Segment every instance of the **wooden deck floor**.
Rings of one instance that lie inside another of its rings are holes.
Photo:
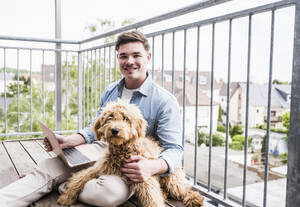
[[[1,188],[18,179],[20,174],[27,173],[33,169],[35,165],[44,159],[54,157],[54,153],[50,152],[46,152],[41,140],[34,140],[12,141],[4,141],[0,143],[0,178],[0,188]],[[53,192],[47,195],[31,205],[30,207],[44,207],[48,206],[55,207],[59,207],[56,201],[58,197],[58,193],[54,190]],[[125,203],[120,206],[122,207],[133,207],[140,206],[136,198],[132,198]],[[166,206],[185,206],[181,203],[176,201],[171,201],[167,203],[166,202]],[[79,203],[71,206],[74,207],[89,207],[85,204]]]

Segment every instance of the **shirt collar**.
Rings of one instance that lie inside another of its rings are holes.
[[[148,72],[147,73],[147,77],[146,79],[137,91],[146,96],[148,96],[149,95],[152,83],[152,79]],[[118,82],[117,86],[118,84],[118,90],[121,95],[121,91],[122,91],[125,84],[125,78],[123,78]]]

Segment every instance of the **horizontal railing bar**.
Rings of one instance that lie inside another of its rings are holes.
[[[76,53],[79,51],[77,50],[58,49],[44,48],[38,48],[22,47],[6,46],[1,46],[0,44],[0,48],[3,49],[13,49],[28,50],[33,50],[48,51],[63,52],[72,52]]]
[[[17,136],[22,136],[37,135],[41,135],[44,133],[40,132],[21,132],[19,133],[14,133],[0,134],[0,137],[4,137]],[[79,131],[76,130],[66,130],[62,131],[54,131],[54,133],[62,134],[69,133],[75,133]]]
[[[199,191],[200,193],[201,191],[201,195],[210,199],[217,202],[220,205],[227,207],[236,207],[240,206],[239,204],[235,203],[232,201],[228,199],[225,199],[221,196],[211,191],[209,191],[208,193],[207,188],[197,185],[193,185],[191,184],[194,189]]]
[[[159,36],[160,35],[174,32],[192,28],[200,26],[202,26],[214,23],[218,23],[232,19],[239,18],[246,16],[250,14],[256,14],[264,12],[278,9],[290,6],[294,4],[295,4],[295,0],[284,0],[286,1],[282,1],[265,5],[263,6],[256,7],[249,9],[244,10],[233,13],[228,14],[217,17],[212,18],[191,23],[175,27],[146,34],[147,37]]]
[[[179,31],[196,27],[201,26],[202,26],[214,23],[218,23],[232,19],[239,18],[246,16],[250,14],[258,14],[264,12],[278,9],[290,6],[294,4],[295,4],[295,0],[285,0],[278,2],[269,4],[262,6],[256,7],[249,9],[244,10],[233,13],[228,14],[217,17],[212,18],[191,23],[159,31],[146,34],[145,36],[149,38],[152,37]],[[98,49],[107,47],[112,46],[115,44],[113,43],[109,43],[102,45],[84,49],[79,51],[82,52]]]
[[[71,44],[80,44],[103,38],[111,35],[132,29],[135,29],[140,27],[158,22],[169,19],[189,13],[212,6],[214,6],[231,0],[207,0],[173,11],[163,14],[153,18],[147,19],[131,25],[125,26],[103,34],[94,37],[79,41],[69,40],[50,39],[21,37],[0,35],[0,40],[8,40],[23,41],[40,42],[56,43]],[[242,17],[249,14],[249,13],[254,14],[260,13],[272,9],[276,9],[289,6],[295,4],[296,0],[286,0],[277,2],[253,8],[230,14],[193,23],[153,33],[148,34],[147,36],[154,36],[172,32],[202,25],[209,24],[213,22],[218,22],[225,21],[232,18]],[[111,46],[112,43],[110,43],[106,46]],[[100,47],[95,47],[92,49],[97,49]],[[89,50],[88,48],[83,51]],[[59,50],[62,51],[68,51],[66,50]]]
[[[71,44],[79,44],[79,41],[69,40],[53,39],[36,38],[19,37],[15,36],[10,36],[0,35],[0,40],[6,40],[21,41],[38,42],[56,43]]]
[[[111,43],[109,43],[98,46],[93,47],[80,50],[79,52],[86,52],[92,50],[102,49],[103,48],[115,46],[115,43],[113,42]]]
[[[80,44],[85,43],[99,39],[119,33],[133,29],[139,28],[143,26],[149,25],[155,23],[165,20],[169,19],[189,13],[199,10],[203,9],[223,3],[232,0],[205,0],[200,2],[169,12],[152,18],[150,18],[127,26],[125,26],[111,31],[103,34],[98,35],[94,37],[90,38],[80,41]]]

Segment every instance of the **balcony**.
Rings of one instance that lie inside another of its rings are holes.
[[[151,44],[152,60],[149,72],[154,80],[176,96],[181,106],[185,154],[183,165],[192,186],[203,194],[207,199],[207,205],[238,206],[283,206],[296,207],[300,204],[299,187],[300,165],[298,157],[299,145],[297,140],[300,136],[297,123],[300,123],[300,102],[298,94],[300,90],[300,67],[299,62],[300,44],[299,40],[300,28],[300,4],[293,0],[285,0],[206,19],[200,19],[194,22],[146,33]],[[99,106],[103,89],[111,83],[121,78],[114,49],[114,42],[104,43],[104,39],[132,29],[143,29],[150,25],[168,20],[225,4],[224,0],[206,0],[193,5],[105,33],[88,39],[75,41],[0,36],[0,40],[10,41],[17,45],[22,41],[34,46],[25,47],[0,45],[1,75],[1,98],[0,139],[3,140],[0,146],[0,159],[3,164],[0,172],[1,178],[0,187],[17,179],[20,174],[28,171],[44,158],[54,157],[52,153],[45,152],[41,143],[41,132],[37,121],[41,120],[58,133],[63,134],[75,133],[92,122]],[[291,102],[289,108],[291,116],[289,139],[287,174],[283,175],[270,169],[277,163],[272,154],[266,153],[264,166],[256,167],[250,165],[253,154],[249,153],[250,149],[248,138],[251,130],[247,123],[251,116],[250,109],[249,90],[252,56],[258,49],[251,46],[256,36],[251,33],[258,16],[262,14],[267,15],[270,21],[264,28],[268,28],[268,59],[267,83],[269,89],[265,98],[268,104],[267,115],[263,119],[267,123],[265,151],[269,152],[270,131],[271,123],[275,121],[282,121],[277,117],[271,117],[272,84],[274,68],[273,61],[280,57],[274,55],[275,51],[282,49],[274,39],[280,28],[276,28],[276,20],[280,18],[279,13],[288,8],[295,12],[293,57]],[[245,50],[246,57],[241,76],[245,77],[246,99],[236,106],[244,109],[245,124],[243,152],[230,149],[229,120],[229,105],[231,96],[229,90],[232,76],[238,74],[233,69],[233,52],[236,48]],[[226,85],[226,118],[223,122],[226,128],[224,135],[224,146],[213,147],[213,137],[216,128],[218,103],[217,84],[214,80],[219,69],[216,67],[218,51],[222,51],[227,63],[221,68],[222,79]],[[208,146],[203,148],[197,145],[199,124],[206,126],[209,137]],[[243,38],[247,44],[239,44],[233,41],[236,34],[235,26],[242,18],[246,31]],[[219,47],[218,33],[221,25],[226,28],[222,36],[227,36],[220,42],[226,42],[224,49]],[[210,54],[208,71],[202,71],[202,54]],[[38,202],[36,206],[49,202],[54,203],[55,193]],[[208,88],[199,84],[205,75],[209,74]],[[21,64],[24,58],[29,64],[25,71]],[[135,200],[130,200],[125,206],[137,205]],[[177,59],[183,60],[179,69],[176,65]],[[8,64],[14,59],[14,71]],[[208,42],[211,46],[202,48],[202,45]],[[193,72],[187,70],[190,62]],[[169,205],[180,206],[172,201]],[[192,39],[195,47],[189,46]],[[36,63],[40,66],[38,71],[35,67]],[[168,73],[168,78],[163,77]],[[281,192],[279,197],[276,192]],[[45,43],[51,46],[46,47]],[[208,31],[209,35],[204,35]]]
[[[270,122],[273,123],[278,122],[282,122],[282,117],[275,116],[271,116],[270,118]],[[264,122],[267,122],[268,118],[267,116],[264,116]]]

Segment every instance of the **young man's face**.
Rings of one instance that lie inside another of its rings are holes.
[[[146,74],[147,66],[151,57],[151,53],[145,50],[144,45],[140,42],[131,42],[124,44],[120,45],[118,52],[118,59],[121,73],[122,73],[125,78],[126,81],[137,80],[142,80],[146,78]]]

